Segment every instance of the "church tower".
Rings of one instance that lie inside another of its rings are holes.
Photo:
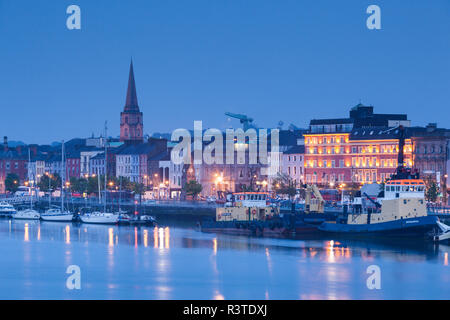
[[[143,142],[143,114],[140,110],[138,104],[135,81],[134,77],[133,64],[131,60],[129,75],[127,94],[126,99],[126,103],[123,111],[120,115],[120,141],[127,143],[139,143]]]

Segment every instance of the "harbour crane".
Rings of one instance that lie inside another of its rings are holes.
[[[303,187],[305,188],[305,213],[309,214],[310,213],[324,213],[324,206],[325,202],[318,188],[315,184],[311,185],[306,183]],[[313,193],[315,197],[315,198],[310,197]]]
[[[244,131],[248,130],[250,128],[254,128],[256,127],[252,124],[253,122],[253,118],[251,118],[246,115],[242,114],[238,114],[227,112],[226,111],[225,115],[230,117],[233,118],[240,120],[240,123],[244,125],[243,126]]]

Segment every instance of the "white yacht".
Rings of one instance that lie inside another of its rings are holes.
[[[13,218],[16,219],[35,220],[39,220],[40,218],[40,213],[33,209],[29,208],[30,209],[27,209],[19,211],[13,215]]]
[[[72,213],[68,211],[64,211],[59,208],[49,208],[45,213],[41,214],[41,219],[45,221],[60,221],[65,222],[72,221],[73,219],[73,215]]]
[[[32,220],[39,220],[40,218],[40,213],[37,211],[33,209],[33,186],[30,186],[30,208],[18,211],[18,212],[13,215],[14,220],[15,219]],[[31,161],[31,157],[30,148],[28,151],[28,158],[29,164]],[[29,171],[29,176],[31,176],[30,173]]]
[[[73,220],[73,214],[69,211],[64,209],[64,192],[63,187],[61,189],[61,208],[49,208],[45,213],[41,215],[42,220],[47,221],[56,221],[67,222]],[[61,158],[62,165],[61,176],[61,186],[65,185],[65,160],[64,141],[62,141]],[[50,204],[50,197],[49,199],[49,206]]]
[[[6,202],[0,202],[0,217],[3,216],[9,217],[17,212],[14,207],[14,206]]]
[[[118,223],[119,219],[119,215],[118,214],[99,212],[93,212],[91,213],[87,213],[81,216],[80,217],[81,221],[85,223],[102,224],[114,224]]]
[[[104,210],[101,212],[97,212],[87,213],[80,216],[81,221],[85,223],[106,224],[115,224],[119,222],[119,214],[111,213],[107,211],[107,176],[105,173],[104,178],[104,193],[105,191],[104,200]],[[107,167],[108,162],[107,159],[107,152],[108,140],[106,122],[105,123],[105,141],[104,145],[105,163],[105,172],[108,172]]]

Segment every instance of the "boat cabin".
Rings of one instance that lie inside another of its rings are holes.
[[[409,198],[424,198],[425,184],[423,180],[419,179],[404,179],[402,180],[391,180],[386,182],[385,185],[384,195],[384,199]]]
[[[243,192],[239,193],[234,193],[233,196],[233,201],[234,203],[242,206],[243,207],[265,207],[267,206],[267,202],[269,198],[269,194],[268,193],[260,192]]]

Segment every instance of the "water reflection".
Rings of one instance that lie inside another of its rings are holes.
[[[68,225],[66,225],[65,230],[65,235],[66,241],[65,239],[66,244],[70,244],[70,226]]]
[[[28,223],[25,223],[24,228],[24,241],[27,242],[29,241],[29,230]]]
[[[306,259],[323,261],[329,263],[341,263],[358,258],[370,263],[381,257],[404,262],[418,262],[438,259],[444,265],[448,266],[448,245],[435,246],[431,243],[421,241],[411,242],[364,241],[342,240],[310,240],[304,241],[300,240],[257,238],[252,238],[222,235],[206,234],[187,229],[173,229],[176,233],[173,244],[177,247],[184,248],[210,248],[215,256],[219,249],[243,251],[255,251],[262,250],[266,256],[268,263],[272,252],[281,252],[302,257]],[[0,234],[6,234],[8,238],[15,239],[21,237],[24,242],[40,241],[62,241],[68,245],[78,241],[87,245],[91,243],[103,243],[110,247],[121,245],[130,245],[136,247],[170,249],[173,236],[171,227],[142,227],[95,225],[74,224],[15,220],[0,220]],[[151,231],[154,237],[149,236]]]
[[[109,238],[108,243],[109,247],[113,247],[114,245],[114,230],[113,228],[109,228],[108,231],[108,240]]]
[[[450,297],[450,273],[441,271],[448,270],[448,256],[450,247],[421,242],[359,241],[336,239],[321,239],[311,240],[256,238],[201,233],[194,229],[165,226],[151,227],[71,224],[52,222],[0,220],[0,240],[9,241],[7,245],[0,247],[0,254],[14,260],[6,252],[12,246],[17,254],[17,260],[0,267],[0,273],[20,267],[13,279],[23,281],[17,285],[31,297],[40,298],[45,290],[37,290],[40,279],[35,277],[42,271],[41,277],[60,279],[56,267],[63,269],[72,264],[77,264],[89,271],[89,281],[83,285],[83,295],[94,291],[92,298],[207,299],[282,299],[405,298]],[[377,264],[382,268],[386,289],[381,291],[371,291],[366,288],[366,268],[371,264]]]

